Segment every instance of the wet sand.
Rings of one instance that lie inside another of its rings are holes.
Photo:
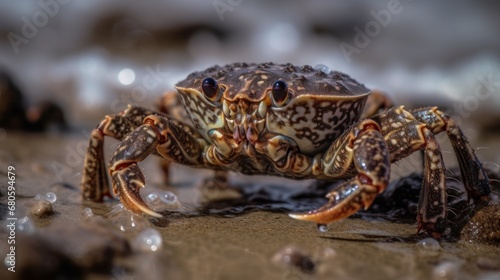
[[[26,235],[20,230],[16,236],[18,245],[16,273],[8,272],[5,267],[0,273],[1,279],[23,279],[23,260],[30,259],[21,254],[52,256],[55,261],[69,266],[74,265],[80,276],[86,279],[446,279],[500,279],[500,247],[475,243],[441,241],[438,245],[428,241],[425,247],[416,236],[416,224],[408,224],[369,219],[350,218],[330,225],[327,232],[319,232],[314,224],[297,221],[290,218],[284,212],[257,211],[244,214],[220,215],[191,215],[197,211],[189,211],[179,214],[170,214],[168,218],[159,220],[136,218],[137,229],[130,228],[130,215],[126,212],[110,213],[118,201],[109,201],[102,204],[80,201],[79,185],[82,160],[77,152],[86,141],[82,134],[64,137],[15,134],[10,132],[2,142],[0,153],[1,214],[4,221],[6,216],[6,198],[7,166],[11,165],[16,168],[16,215],[20,218],[28,215],[33,222],[35,229],[33,233]],[[176,167],[171,185],[162,184],[162,177],[157,166],[158,160],[150,158],[140,165],[145,169],[146,177],[152,189],[167,189],[177,194],[183,209],[195,209],[200,181],[211,172]],[[99,263],[86,266],[60,248],[83,243],[99,247],[96,235],[116,236],[112,240],[125,240],[125,245],[104,243],[99,246],[109,246],[111,251],[103,251],[111,262],[111,268],[105,265],[98,269]],[[146,228],[154,228],[161,234],[163,241],[161,248],[154,252],[137,249],[133,244],[138,232]],[[36,204],[35,195],[54,191],[58,200],[52,205],[54,214],[40,219],[29,214],[31,205]],[[288,247],[299,251],[315,265],[306,269],[287,264],[287,257],[281,257],[281,261],[273,261],[274,254]],[[2,227],[0,234],[0,251],[3,258],[7,253],[7,227]],[[20,249],[22,241],[29,245],[32,241],[49,243],[44,250],[30,251],[30,246]],[[86,233],[85,226],[79,233],[69,230],[73,228],[79,229],[83,224],[89,225],[90,233]],[[56,246],[48,241],[48,233],[58,242],[62,243]],[[92,209],[93,216],[89,218],[85,213],[86,208]],[[68,234],[74,236],[57,239],[57,234]],[[61,277],[65,275],[59,266],[55,273]],[[120,224],[126,227],[124,233],[120,229]],[[109,141],[111,150],[116,142]]]

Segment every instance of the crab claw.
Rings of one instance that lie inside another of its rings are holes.
[[[318,209],[310,211],[306,213],[289,214],[289,216],[295,219],[308,221],[312,221],[318,224],[327,224],[346,218],[355,213],[361,208],[368,209],[379,192],[376,186],[361,183],[359,176],[339,186],[326,196],[329,200],[325,205]]]
[[[138,214],[144,213],[154,217],[162,217],[160,214],[155,212],[148,207],[142,199],[139,190],[145,186],[145,179],[137,163],[143,160],[154,151],[159,140],[159,133],[156,128],[149,124],[147,124],[136,129],[125,138],[120,144],[110,160],[109,166],[109,170],[112,180],[113,190],[125,207],[131,211]]]
[[[112,180],[113,190],[125,207],[136,214],[140,214],[144,213],[154,217],[160,218],[163,216],[149,208],[142,199],[139,190],[145,186],[145,180],[143,175],[136,163],[133,163],[125,167],[115,171],[111,174]]]

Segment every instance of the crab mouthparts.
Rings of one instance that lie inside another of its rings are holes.
[[[259,133],[257,129],[255,127],[251,126],[250,125],[246,127],[246,130],[244,125],[238,125],[234,127],[233,135],[233,139],[238,143],[246,139],[252,144],[255,144],[259,137]]]

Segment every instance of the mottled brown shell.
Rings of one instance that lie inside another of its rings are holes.
[[[343,73],[335,71],[327,74],[308,65],[300,66],[295,66],[291,64],[279,64],[267,63],[257,64],[235,63],[222,66],[214,66],[202,71],[192,73],[184,80],[178,83],[177,86],[185,88],[193,88],[201,90],[201,84],[204,78],[211,77],[215,79],[220,85],[226,88],[224,95],[225,99],[231,101],[241,98],[254,102],[264,99],[266,95],[276,80],[284,80],[295,96],[306,94],[319,95],[331,95],[349,97],[356,97],[366,95],[370,92],[366,87]]]

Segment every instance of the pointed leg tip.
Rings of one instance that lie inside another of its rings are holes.
[[[154,211],[145,204],[142,200],[142,199],[139,201],[134,201],[132,205],[132,207],[125,207],[127,208],[131,211],[137,214],[144,214],[157,218],[161,218],[163,217],[161,214]]]
[[[318,211],[319,209],[318,210],[314,210],[306,213],[292,213],[288,214],[291,218],[299,220],[306,221],[314,222],[318,224],[328,224],[334,221],[328,216],[327,212],[322,211]]]
[[[305,215],[307,214],[294,213],[290,213],[288,214],[289,216],[290,217],[294,219],[300,220],[304,220],[305,219]]]
[[[151,210],[148,211],[143,213],[156,218],[161,218],[164,216],[159,213],[155,212]]]

